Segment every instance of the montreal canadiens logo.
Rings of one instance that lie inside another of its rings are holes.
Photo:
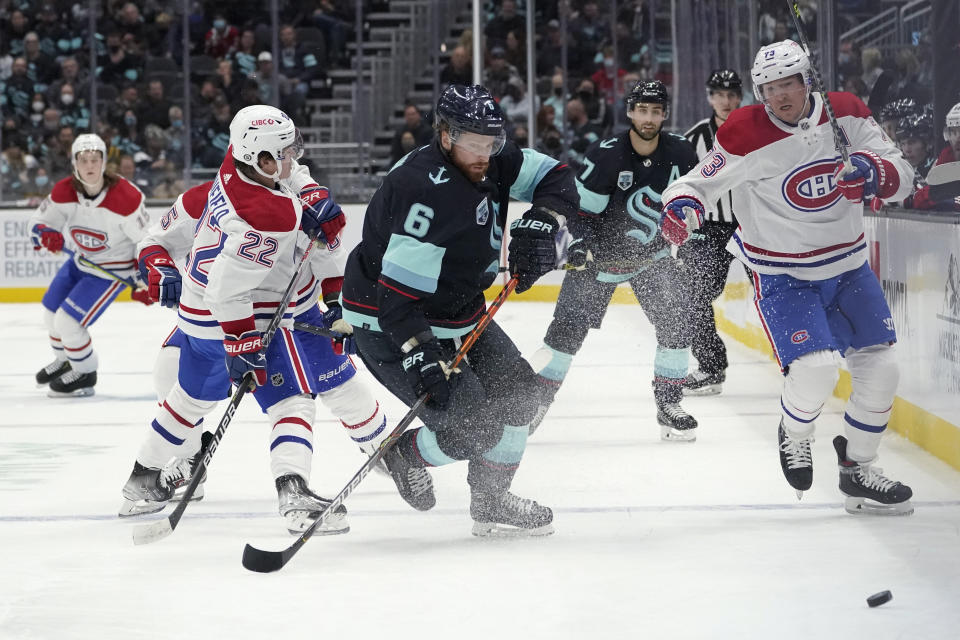
[[[107,237],[105,233],[79,227],[74,227],[70,233],[73,241],[87,252],[97,252],[105,250],[109,247],[106,242]]]
[[[782,185],[782,194],[785,200],[794,208],[801,211],[810,212],[820,211],[828,208],[835,204],[842,196],[836,185],[834,177],[835,160],[820,160],[797,168],[787,176]]]
[[[809,333],[805,330],[798,330],[791,335],[791,339],[792,343],[797,344],[804,343],[809,337]]]

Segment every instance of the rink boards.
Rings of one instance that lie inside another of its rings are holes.
[[[941,217],[888,210],[883,217],[867,217],[865,226],[871,266],[881,281],[898,330],[898,355],[901,366],[901,379],[890,427],[956,468],[960,469],[960,342],[960,220],[955,217]],[[3,243],[0,253],[0,302],[37,302],[64,258],[33,251],[29,236],[28,221],[33,209],[0,209]],[[734,262],[723,297],[715,305],[718,326],[726,336],[773,356],[753,305],[751,287],[742,269]],[[545,276],[532,290],[515,298],[521,301],[555,301],[563,276],[561,271]],[[349,221],[342,240],[349,249],[359,241],[365,205],[343,206]],[[636,304],[630,289],[622,285],[614,295],[613,303]],[[846,398],[850,392],[850,378],[844,370],[834,394]],[[153,219],[166,212],[168,207],[152,207],[147,210]],[[511,217],[524,212],[522,205],[511,207]],[[129,292],[124,291],[119,300],[129,300]],[[504,238],[504,253],[509,240]]]

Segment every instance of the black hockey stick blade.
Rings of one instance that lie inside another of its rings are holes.
[[[259,573],[269,573],[279,571],[297,551],[303,542],[301,537],[294,545],[282,551],[268,551],[257,549],[249,544],[245,545],[242,560],[243,567],[251,571]]]

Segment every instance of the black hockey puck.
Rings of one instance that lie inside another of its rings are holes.
[[[892,594],[888,589],[874,594],[868,597],[867,600],[869,607],[874,608],[889,602],[892,598]]]

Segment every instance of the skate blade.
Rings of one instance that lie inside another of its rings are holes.
[[[47,396],[50,398],[60,398],[83,397],[89,397],[94,395],[95,391],[93,387],[86,388],[82,388],[71,392],[58,392],[48,388]]]
[[[299,535],[306,531],[314,522],[317,516],[316,512],[300,511],[292,511],[283,516],[289,533],[292,535]],[[344,515],[333,514],[312,534],[317,536],[338,535],[348,533],[351,529]]]
[[[914,510],[913,506],[909,500],[901,503],[891,504],[884,504],[857,497],[851,497],[847,496],[844,505],[846,511],[853,515],[886,516],[905,516],[913,514]]]
[[[804,491],[804,490],[797,489],[795,490],[798,501],[801,501],[803,497]]]
[[[118,517],[123,518],[133,517],[155,513],[162,511],[166,506],[167,502],[154,502],[142,500],[130,500],[125,497],[118,511]]]
[[[171,497],[170,502],[180,502],[189,485],[189,480],[187,483],[176,490],[175,494]],[[204,496],[204,485],[200,483],[190,500],[190,502],[196,502],[202,500]]]
[[[552,523],[539,527],[529,529],[510,526],[498,523],[475,521],[472,528],[472,535],[479,537],[506,538],[534,537],[551,535],[555,531]]]
[[[683,388],[683,395],[690,397],[699,397],[719,395],[722,391],[722,385],[716,384],[718,385],[709,385],[695,389],[693,388]]]
[[[536,414],[529,424],[528,427],[528,437],[533,435],[543,421],[549,409],[549,405],[539,405]]]
[[[661,440],[669,442],[695,442],[697,437],[696,434],[696,429],[689,429],[681,430],[666,426],[661,426]]]

